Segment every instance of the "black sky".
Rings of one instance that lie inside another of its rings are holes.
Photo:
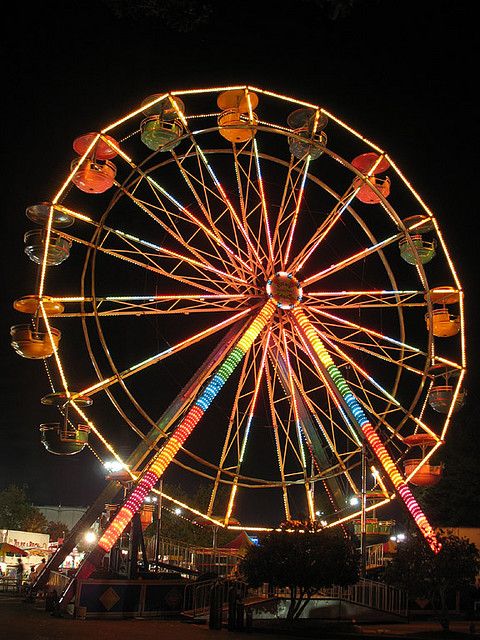
[[[466,292],[468,349],[470,371],[467,381],[470,402],[479,403],[475,358],[478,351],[478,219],[475,170],[478,162],[478,106],[474,97],[478,63],[478,41],[474,3],[369,0],[355,2],[346,16],[331,20],[324,4],[309,1],[285,2],[208,3],[213,9],[208,21],[187,33],[174,27],[175,3],[170,3],[170,17],[130,15],[118,19],[110,7],[128,4],[85,1],[70,3],[51,1],[33,6],[11,5],[12,14],[4,24],[2,63],[2,197],[3,203],[2,274],[3,306],[1,334],[1,424],[0,489],[12,482],[26,482],[36,503],[89,504],[104,482],[98,473],[85,468],[85,459],[51,459],[40,443],[37,426],[44,419],[39,399],[46,391],[40,365],[17,357],[9,345],[9,326],[23,321],[12,308],[13,299],[33,292],[32,266],[23,252],[23,234],[31,225],[23,213],[28,205],[47,199],[55,192],[71,158],[71,141],[79,134],[96,129],[124,113],[145,96],[170,89],[248,83],[319,103],[364,133],[391,154],[438,217]]]

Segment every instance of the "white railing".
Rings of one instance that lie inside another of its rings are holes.
[[[221,608],[229,604],[233,589],[235,592],[235,600],[241,600],[246,597],[248,589],[246,583],[239,581],[218,579],[220,580],[210,580],[203,582],[195,582],[185,585],[183,611],[193,620],[204,617],[209,614],[213,596],[216,598],[216,604]]]
[[[408,616],[408,592],[394,587],[389,586],[384,583],[366,579],[361,579],[357,584],[345,587],[335,586],[320,590],[314,595],[312,599],[337,599],[346,601],[396,615],[404,617]],[[288,588],[276,588],[272,591],[266,583],[261,587],[249,592],[264,598],[272,597],[283,598],[290,598],[290,593]]]
[[[401,616],[408,616],[408,592],[382,583],[366,579],[361,579],[357,584],[346,587],[333,587],[321,591],[319,595],[330,598],[340,599],[386,612]]]
[[[227,549],[198,547],[190,544],[160,536],[158,547],[158,561],[164,563],[187,569],[196,571],[201,574],[211,572],[220,577],[225,577],[231,575],[238,564],[242,557],[235,552]],[[155,564],[156,541],[153,537],[146,542],[147,557],[152,564]]]
[[[188,569],[195,569],[194,563],[195,547],[186,543],[160,536],[158,547],[158,560],[169,564]],[[153,563],[155,563],[156,541],[155,536],[146,541],[147,558]]]
[[[370,569],[382,567],[386,565],[386,559],[384,555],[384,546],[382,542],[378,544],[370,545],[366,547],[366,570]]]

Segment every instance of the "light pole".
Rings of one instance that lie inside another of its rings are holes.
[[[159,566],[158,562],[160,545],[161,518],[162,502],[163,478],[160,478],[159,487],[159,491],[157,503],[157,516],[156,525],[155,548],[155,572],[158,572]]]
[[[364,440],[362,448],[362,463],[361,467],[362,471],[361,498],[361,577],[365,579],[366,573],[366,498],[367,492],[366,488],[367,474],[367,465],[366,444]]]

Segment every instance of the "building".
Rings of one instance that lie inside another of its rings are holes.
[[[73,527],[84,514],[87,509],[86,507],[56,506],[51,506],[45,505],[43,506],[38,506],[39,511],[44,515],[47,521],[60,522],[65,524],[66,530],[70,531]]]

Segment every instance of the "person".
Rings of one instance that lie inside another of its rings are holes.
[[[31,594],[33,585],[35,581],[37,576],[37,572],[34,566],[31,566],[30,570],[30,574],[28,576],[28,583],[26,587],[27,596]]]
[[[43,557],[41,561],[36,568],[36,575],[39,576],[41,572],[42,572],[46,565],[46,561]]]
[[[24,570],[24,565],[21,558],[18,558],[17,562],[15,575],[16,579],[16,583],[17,591],[20,592],[22,587],[23,578]]]

